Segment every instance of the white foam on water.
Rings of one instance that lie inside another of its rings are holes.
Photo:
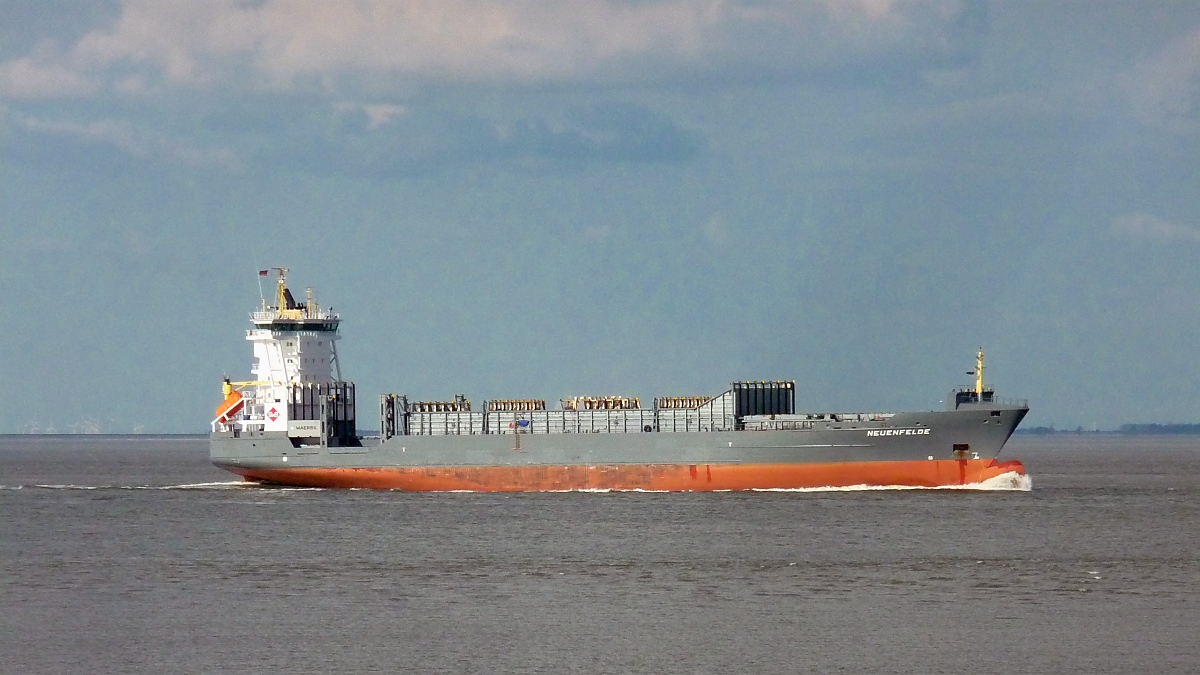
[[[745,491],[752,492],[818,493],[825,492],[898,491],[911,490],[957,490],[980,491],[1030,491],[1033,483],[1029,477],[1015,472],[1008,472],[979,483],[932,487],[901,485],[874,485],[862,484],[849,486],[793,488],[752,488]],[[611,493],[669,493],[673,491],[663,490],[599,488],[578,488],[580,489],[544,490],[538,492],[563,494],[570,493],[604,494]],[[488,491],[466,490],[446,490],[437,492],[452,494],[480,494]],[[724,489],[726,490],[689,490],[683,492],[720,492],[724,493],[740,491]]]
[[[1008,472],[979,483],[962,486],[958,486],[958,489],[969,489],[991,491],[1032,491],[1032,477],[1015,472]]]
[[[238,489],[246,487],[255,487],[250,481],[237,480],[232,481],[212,482],[163,486],[154,486],[136,487],[130,489],[151,489],[174,490],[194,490],[217,489]]]
[[[863,484],[850,486],[832,487],[788,488],[756,488],[751,490],[757,492],[843,492],[921,490],[961,490],[984,491],[1030,491],[1032,487],[1032,482],[1030,478],[1015,472],[1008,472],[980,482],[968,484],[930,487],[901,485],[888,485],[884,486]]]
[[[325,491],[337,488],[306,487],[273,485],[268,485],[250,484],[248,488],[254,490],[259,490],[275,492],[290,492],[313,491]]]
[[[546,490],[545,492],[552,493],[597,493],[597,494],[614,492],[612,488],[581,488],[579,489]]]
[[[600,494],[616,492],[637,493],[666,493],[671,491],[661,490],[653,490],[637,488],[633,489],[597,488],[581,488],[579,489],[549,490],[544,492],[561,493],[591,493]]]
[[[160,489],[173,490],[177,489],[194,490],[220,490],[224,489],[245,490],[260,490],[278,492],[311,491],[324,491],[332,488],[304,486],[293,486],[253,481],[234,481],[158,487],[153,489]],[[359,488],[348,488],[353,491]]]

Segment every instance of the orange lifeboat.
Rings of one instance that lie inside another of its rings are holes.
[[[227,394],[223,402],[217,406],[215,410],[216,420],[219,423],[226,423],[230,421],[242,410],[244,403],[242,396],[238,391],[230,389]]]

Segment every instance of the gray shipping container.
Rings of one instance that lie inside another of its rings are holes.
[[[555,433],[568,433],[573,432],[577,424],[576,413],[572,411],[552,411],[539,410],[535,411],[494,411],[488,413],[486,425],[487,433],[492,434],[513,434],[516,428],[516,423],[522,420],[528,421],[528,425],[520,428],[522,433],[534,433],[538,434]]]
[[[579,420],[578,433],[634,433],[654,431],[656,423],[654,410],[632,409],[618,409],[616,410],[591,410],[578,412]]]
[[[814,428],[813,416],[809,415],[758,415],[743,418],[744,429],[748,431],[793,430],[810,430]]]
[[[485,433],[484,429],[485,413],[479,412],[414,412],[409,414],[409,435],[475,435]]]
[[[700,432],[733,430],[735,425],[734,408],[734,392],[730,390],[699,407],[687,409],[657,409],[657,429],[663,432]]]
[[[326,405],[326,414],[330,420],[338,422],[352,422],[355,418],[355,388],[353,383],[345,382],[331,382],[327,383],[293,383],[289,385],[287,397],[288,420],[321,420],[322,405]]]
[[[520,420],[526,420],[528,424],[520,428],[522,433],[544,434],[567,433],[639,433],[655,430],[655,415],[653,410],[633,409],[616,409],[612,410],[497,412],[487,413],[487,434],[510,434],[514,432],[514,425]]]

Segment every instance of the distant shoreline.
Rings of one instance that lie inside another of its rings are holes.
[[[0,438],[48,439],[57,438],[74,438],[83,437],[101,439],[147,439],[170,440],[187,440],[208,439],[209,433],[143,433],[139,434],[103,433],[90,434],[86,433],[2,433]]]
[[[1040,426],[1029,428],[1019,428],[1015,431],[1015,435],[1176,435],[1200,435],[1200,424],[1170,424],[1150,423],[1148,424],[1124,424],[1114,430],[1086,430],[1081,428],[1071,429],[1057,429],[1053,427]]]

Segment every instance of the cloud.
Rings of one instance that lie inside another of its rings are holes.
[[[1130,213],[1116,217],[1112,223],[1112,230],[1117,233],[1139,239],[1171,241],[1200,242],[1200,229],[1166,221],[1154,216],[1143,213]]]
[[[406,110],[405,106],[385,103],[376,103],[374,104],[364,104],[362,108],[368,119],[368,130],[375,130],[382,127],[391,122],[393,118],[405,114]]]
[[[217,166],[232,169],[240,164],[234,151],[221,147],[199,147],[159,131],[148,130],[123,119],[104,119],[85,122],[45,119],[29,115],[8,114],[9,151],[18,156],[54,155],[59,162],[74,163],[82,157],[89,156],[105,165],[111,165],[117,160],[113,152],[128,159],[194,166]]]
[[[246,86],[265,89],[336,88],[347,82],[384,86],[415,82],[511,83],[639,83],[728,74],[823,72],[866,62],[883,67],[912,60],[934,64],[957,58],[978,32],[978,4],[963,0],[263,0],[251,3],[238,0],[125,0],[119,17],[111,25],[88,32],[66,49],[45,42],[32,54],[0,63],[0,96],[31,98],[84,95],[97,91],[146,91],[150,83],[160,87]]]
[[[561,116],[557,119],[523,120],[505,130],[500,139],[505,152],[518,156],[542,157],[560,160],[602,160],[645,162],[674,162],[688,160],[703,150],[703,141],[699,136],[675,125],[670,119],[638,105],[619,103],[609,103],[594,106],[584,111]]]
[[[0,141],[10,159],[34,163],[106,170],[133,165],[174,165],[230,171],[301,171],[318,175],[389,177],[438,174],[459,167],[484,164],[526,171],[578,168],[595,162],[655,164],[688,162],[705,152],[708,144],[700,134],[681,126],[664,114],[634,103],[610,102],[581,106],[558,105],[550,109],[475,111],[434,98],[412,99],[403,104],[387,101],[331,101],[317,94],[260,94],[244,96],[193,96],[170,105],[122,104],[92,105],[81,111],[59,105],[0,106]]]
[[[92,94],[99,89],[98,84],[92,79],[61,63],[48,62],[32,57],[17,59],[0,64],[0,94],[19,99],[32,99],[59,96],[74,96]]]
[[[288,166],[316,173],[383,176],[428,174],[452,165],[488,163],[518,165],[533,169],[549,165],[561,167],[591,162],[663,163],[687,161],[705,150],[703,139],[656,112],[631,104],[603,104],[570,113],[501,119],[432,105],[355,104],[343,102],[329,107],[318,102],[309,106],[305,114],[278,118],[273,130],[239,144],[251,162],[269,166]]]
[[[1123,88],[1129,97],[1135,112],[1143,122],[1177,131],[1188,132],[1200,132],[1200,28],[1197,28],[1166,46],[1153,57],[1140,64],[1123,78]]]

